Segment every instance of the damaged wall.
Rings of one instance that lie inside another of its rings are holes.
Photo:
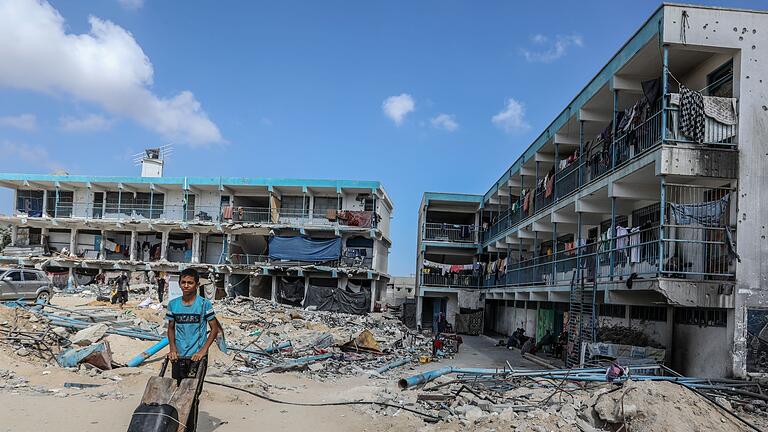
[[[764,174],[764,167],[768,165],[768,143],[765,139],[768,134],[768,87],[768,69],[764,66],[768,58],[768,43],[765,32],[768,27],[768,14],[743,11],[698,8],[689,6],[666,6],[664,14],[664,43],[694,46],[714,46],[734,49],[734,96],[739,99],[739,122],[738,126],[739,158],[737,243],[742,262],[736,266],[737,292],[734,329],[734,344],[732,370],[734,375],[743,376],[748,372],[746,365],[746,308],[757,306],[768,306],[768,268],[762,265],[768,258],[768,212],[763,207],[768,200],[768,178]]]

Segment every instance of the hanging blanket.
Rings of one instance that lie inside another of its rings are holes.
[[[689,137],[692,141],[700,143],[704,141],[705,131],[704,100],[701,93],[687,88],[687,87],[680,85],[681,92],[680,103],[680,132]]]
[[[703,96],[703,107],[705,115],[720,123],[727,125],[734,125],[737,123],[736,106],[736,98],[730,98],[707,96]]]
[[[341,289],[334,287],[329,287],[317,286],[311,285],[306,295],[304,307],[314,306],[321,311],[340,312],[354,314],[365,314],[370,310],[371,295],[368,290],[363,289],[359,292],[352,292],[349,288],[345,289]]]

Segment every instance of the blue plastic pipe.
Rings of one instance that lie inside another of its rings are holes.
[[[149,348],[136,356],[127,363],[127,367],[136,367],[143,363],[144,361],[152,356],[167,346],[169,342],[167,336]]]
[[[408,357],[403,357],[387,364],[375,370],[376,373],[381,374],[387,371],[392,369],[403,365],[410,362],[412,358]]]

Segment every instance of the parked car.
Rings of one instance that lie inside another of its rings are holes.
[[[54,292],[52,282],[44,271],[28,269],[0,268],[0,300],[33,299],[38,302],[49,302]]]

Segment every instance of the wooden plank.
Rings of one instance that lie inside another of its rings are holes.
[[[186,378],[181,381],[177,391],[173,395],[169,404],[173,406],[177,409],[180,423],[186,423],[188,417],[193,404],[198,381],[198,378]],[[184,432],[184,428],[180,424],[177,432]]]
[[[154,403],[159,404],[165,404],[169,402],[173,393],[176,388],[176,384],[174,379],[164,377],[154,376],[149,378],[141,402],[146,404],[150,404]]]

